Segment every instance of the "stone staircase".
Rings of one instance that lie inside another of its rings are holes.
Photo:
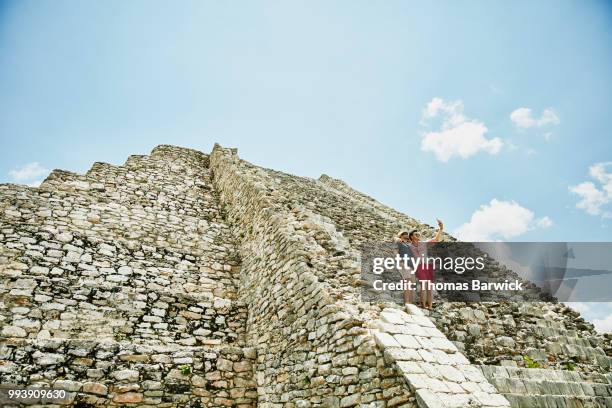
[[[612,407],[612,397],[610,393],[612,381],[612,373],[592,375],[575,371],[512,367],[484,365],[480,367],[485,377],[516,407],[546,407],[550,406],[577,407]]]
[[[407,305],[408,313],[394,308],[389,308],[382,311],[374,335],[379,346],[383,349],[387,361],[395,366],[405,377],[410,387],[416,393],[418,403],[424,407],[445,407],[454,408],[470,406],[493,407],[506,407],[510,404],[483,375],[445,336],[419,308],[413,305]]]

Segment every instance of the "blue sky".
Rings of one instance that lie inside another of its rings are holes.
[[[425,2],[391,1],[190,2],[21,0],[0,2],[0,182],[34,183],[53,167],[84,173],[95,160],[121,165],[130,154],[147,154],[156,144],[169,143],[209,151],[215,142],[238,148],[240,156],[259,165],[311,177],[327,173],[395,208],[431,224],[442,217],[449,231],[464,237],[524,241],[609,241],[612,237],[612,168],[611,107],[612,91],[612,4],[602,1]]]

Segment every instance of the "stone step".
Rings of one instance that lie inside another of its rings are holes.
[[[589,339],[585,337],[573,336],[566,336],[561,335],[557,336],[546,336],[550,342],[554,342],[569,345],[584,347],[593,347],[593,345]]]
[[[11,299],[31,296],[27,290],[36,286],[51,288],[48,292],[53,293],[53,286],[62,285],[62,291],[78,296],[72,299],[80,301],[88,300],[91,293],[109,293],[127,295],[136,295],[140,293],[156,293],[157,295],[179,299],[185,303],[200,303],[207,302],[211,303],[218,299],[214,294],[215,289],[225,287],[222,283],[200,277],[200,281],[185,282],[184,278],[176,282],[167,279],[161,280],[152,273],[145,271],[133,271],[131,279],[147,280],[147,287],[137,291],[135,286],[121,284],[125,281],[109,280],[103,282],[97,281],[91,276],[83,275],[84,271],[74,272],[66,271],[62,277],[51,277],[38,274],[38,270],[45,270],[48,274],[50,268],[32,267],[31,269],[21,272],[15,281],[7,284],[7,288],[11,289],[6,295],[5,302],[10,305]],[[194,270],[189,272],[195,279],[200,272]],[[122,276],[120,271],[108,276]],[[44,294],[46,291],[38,291]]]
[[[380,319],[374,322],[373,335],[378,346],[383,352],[386,363],[395,365],[397,371],[403,375],[412,391],[416,393],[419,406],[424,408],[443,407],[460,407],[475,403],[479,406],[508,406],[508,403],[485,378],[476,366],[471,365],[465,356],[457,351],[455,347],[416,306],[409,305],[405,311],[393,308],[386,308],[380,314]]]
[[[58,186],[63,185],[74,184],[78,185],[78,183],[84,181],[86,176],[76,173],[69,171],[59,169],[55,169],[51,171],[51,172],[41,184],[38,188],[45,189],[49,189],[54,190],[58,188]]]
[[[552,342],[556,342],[564,344],[575,345],[585,347],[601,347],[605,341],[602,337],[594,335],[585,335],[585,333],[580,333],[573,329],[555,328],[538,324],[534,324],[529,327],[534,334],[536,338]]]
[[[510,393],[528,395],[554,395],[579,396],[587,396],[589,397],[598,396],[611,397],[612,385],[608,384],[581,382],[570,382],[542,380],[541,381],[504,378],[492,378],[488,380],[503,394]]]
[[[198,180],[205,180],[207,184],[212,183],[206,154],[204,159],[194,159],[190,160],[178,155],[177,159],[189,162],[187,166],[177,166],[168,161],[168,152],[173,150],[162,147],[154,149],[150,155],[130,155],[122,167],[104,162],[95,162],[87,172],[83,175],[68,171],[57,169],[53,170],[43,182],[40,187],[45,189],[75,191],[92,189],[104,191],[106,184],[114,185],[125,179],[134,180],[127,176],[132,173],[142,173],[142,180],[149,179],[150,175],[144,168],[149,167],[157,169],[163,168],[167,172],[180,172],[193,177]],[[176,156],[176,152],[171,153]]]
[[[85,173],[86,177],[98,179],[104,179],[108,181],[111,181],[109,176],[113,177],[117,177],[124,176],[130,170],[125,167],[114,165],[109,163],[101,162],[94,162],[90,169]]]
[[[584,373],[577,371],[544,369],[538,368],[526,368],[488,365],[481,365],[480,367],[486,378],[505,378],[527,380],[541,380],[545,379],[550,381],[573,382],[585,382],[583,381],[606,383],[612,384],[612,374]]]
[[[612,375],[608,374],[588,373],[583,373],[576,371],[537,369],[497,366],[480,366],[484,375],[497,390],[508,399],[513,407],[605,407],[612,402]]]
[[[180,171],[172,168],[167,162],[149,156],[131,156],[123,166],[117,166],[106,163],[96,162],[84,176],[87,178],[82,181],[96,182],[113,187],[118,184],[123,183],[135,183],[148,185],[151,190],[158,191],[162,190],[164,186],[158,184],[157,178],[153,174],[161,170],[168,173]],[[181,168],[181,174],[185,176],[193,178],[193,184],[197,184],[201,187],[203,186],[212,189],[212,177],[209,169],[202,166],[197,167]]]
[[[612,358],[605,355],[603,349],[599,347],[586,347],[570,344],[561,343],[557,342],[543,343],[532,342],[522,348],[521,354],[528,356],[543,365],[548,366],[550,356],[555,357],[558,362],[569,361],[573,361],[579,366],[589,365],[593,368],[600,370],[607,371],[612,367]],[[559,369],[564,369],[559,363],[556,363]]]
[[[553,329],[559,330],[562,332],[567,332],[576,334],[580,335],[582,331],[576,331],[575,329],[566,327],[566,324],[572,324],[574,323],[573,319],[566,316],[567,320],[561,320],[563,321],[558,320],[542,318],[536,321],[536,326]]]
[[[214,296],[213,291],[199,292],[180,292],[181,286],[155,285],[137,290],[135,286],[105,286],[90,281],[89,284],[82,282],[62,286],[62,292],[55,293],[53,285],[48,291],[38,290],[32,294],[32,285],[41,288],[41,279],[37,275],[34,280],[23,277],[8,286],[9,292],[3,296],[3,305],[12,312],[6,315],[2,336],[7,337],[20,337],[101,338],[153,338],[165,342],[179,341],[205,344],[223,339],[227,342],[235,341],[241,331],[241,321],[246,318],[245,302]],[[43,312],[36,318],[27,317],[33,307]],[[49,286],[53,284],[51,279],[47,279]],[[192,284],[193,290],[198,288],[196,284]],[[154,300],[149,296],[154,293]],[[69,292],[70,296],[62,295]]]
[[[134,167],[138,167],[142,165],[150,160],[150,156],[146,155],[130,155],[126,160],[123,166],[126,167],[132,168]]]
[[[67,397],[59,401],[49,401],[45,404],[56,402],[62,406],[73,405],[77,401],[86,406],[124,406],[129,402],[131,407],[147,404],[157,405],[162,402],[160,396],[165,395],[170,400],[184,399],[187,391],[199,396],[206,395],[212,398],[205,406],[227,406],[225,396],[230,394],[242,396],[249,407],[257,399],[256,382],[253,376],[253,368],[256,363],[256,352],[254,348],[223,346],[193,347],[177,345],[135,344],[127,342],[68,340],[21,340],[0,342],[0,382],[5,390],[25,386],[66,391]],[[4,398],[5,393],[0,392],[0,406],[7,407],[15,402]],[[58,378],[48,376],[55,369],[63,374]],[[32,400],[28,403],[39,403],[44,402]],[[173,408],[183,404],[172,404]]]
[[[570,329],[561,328],[557,326],[553,327],[546,325],[546,320],[540,320],[537,324],[533,324],[526,327],[539,336],[546,338],[556,336],[560,337],[575,338],[580,338],[576,330]]]
[[[544,346],[547,352],[553,355],[558,356],[564,355],[570,357],[575,357],[585,361],[591,361],[598,355],[605,356],[605,352],[600,347],[583,346],[554,341],[551,341]]]
[[[513,394],[504,394],[504,395],[513,408],[600,408],[612,408],[612,398],[608,397],[572,397],[556,395],[531,395]]]
[[[85,235],[114,241],[119,240],[128,245],[144,245],[161,246],[172,250],[184,252],[187,247],[197,254],[207,247],[209,251],[223,252],[223,248],[215,244],[215,240],[208,237],[208,229],[223,229],[225,234],[229,234],[229,228],[222,219],[221,211],[212,191],[205,191],[200,187],[166,196],[161,199],[147,187],[141,197],[123,195],[114,188],[106,190],[107,185],[97,181],[91,182],[84,176],[79,176],[80,180],[74,180],[67,184],[57,184],[52,180],[47,187],[54,191],[52,199],[47,198],[44,188],[37,190],[25,187],[16,192],[4,187],[1,191],[8,190],[6,195],[0,195],[0,205],[5,206],[7,219],[15,225],[38,223],[42,225],[54,217],[64,217],[69,221],[63,229],[80,231]],[[181,210],[187,206],[196,206],[202,209],[200,214]],[[64,211],[61,205],[62,201],[73,203],[70,212]],[[136,207],[127,213],[124,207]],[[138,206],[134,206],[134,200],[138,200]],[[212,186],[208,184],[207,190],[212,190]],[[91,189],[101,189],[92,193]],[[191,226],[188,230],[184,225]]]

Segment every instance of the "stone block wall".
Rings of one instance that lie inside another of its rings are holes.
[[[354,296],[355,288],[350,285],[358,267],[346,246],[346,240],[334,232],[332,227],[299,203],[287,201],[275,189],[275,182],[265,171],[240,160],[234,151],[215,146],[210,158],[210,165],[221,201],[226,207],[235,235],[240,237],[241,269],[240,297],[248,301],[247,342],[257,348],[258,356],[255,372],[260,407],[376,407],[415,406],[414,396],[394,366],[385,361],[366,323],[375,315],[369,306],[360,304]],[[336,274],[336,281],[327,280],[331,273]]]
[[[440,328],[460,349],[465,351],[475,363],[491,365],[503,364],[525,368],[529,357],[537,367],[564,370],[570,367],[574,370],[587,373],[606,373],[611,371],[612,363],[611,337],[602,335],[596,332],[592,325],[580,317],[579,313],[562,304],[541,302],[517,303],[468,304],[448,302],[440,305],[432,316]]]
[[[114,342],[110,341],[53,339],[34,341],[22,339],[5,342],[0,346],[0,359],[5,363],[0,366],[0,379],[3,384],[27,384],[42,388],[68,391],[65,397],[56,399],[31,398],[27,400],[29,406],[67,405],[81,407],[106,406],[188,407],[253,407],[257,396],[255,382],[252,377],[252,368],[255,361],[254,349],[231,347],[179,347],[171,345],[138,345],[128,342]],[[4,407],[18,406],[15,401],[0,397],[0,405]]]
[[[245,326],[247,313],[244,300],[238,298],[238,276],[240,265],[236,247],[212,184],[207,155],[193,150],[160,145],[148,156],[131,156],[122,167],[98,162],[84,175],[55,170],[38,189],[14,185],[0,185],[0,383],[57,387],[70,384],[74,404],[176,406],[253,406],[257,399],[252,369],[255,358],[254,349],[245,347]]]

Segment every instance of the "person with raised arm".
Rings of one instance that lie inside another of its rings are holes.
[[[408,231],[401,231],[397,237],[397,248],[399,256],[402,258],[405,256],[412,257],[412,254],[410,246],[409,233]],[[403,279],[407,285],[410,284],[414,287],[416,284],[416,280],[415,275],[411,268],[404,264],[400,269],[400,273]],[[404,299],[404,304],[413,304],[413,299],[414,289],[407,286],[403,293]]]
[[[434,270],[431,265],[420,263],[416,270],[416,277],[421,283],[420,304],[421,308],[431,310],[433,306],[433,291],[428,285],[434,281]],[[429,243],[439,242],[441,240],[444,226],[442,221],[437,218],[438,229],[434,238],[424,242],[420,241],[420,233],[416,230],[412,230],[408,236],[410,249],[413,257],[421,257],[423,260],[427,258],[427,247]]]

